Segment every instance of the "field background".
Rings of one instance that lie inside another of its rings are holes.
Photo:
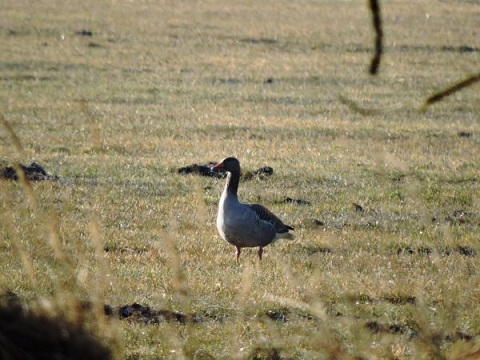
[[[115,357],[133,359],[179,358],[290,359],[328,358],[385,359],[457,359],[480,349],[480,281],[479,270],[480,198],[480,85],[471,86],[420,112],[423,101],[435,92],[480,70],[480,4],[476,1],[382,1],[386,50],[377,77],[367,75],[374,37],[367,1],[107,1],[3,0],[0,15],[0,105],[4,119],[0,131],[0,159],[2,166],[37,161],[60,180],[25,184],[0,180],[0,290],[13,292],[33,311],[60,314],[87,327],[113,350]],[[219,160],[227,156],[238,156],[245,171],[271,165],[275,173],[266,179],[254,179],[240,183],[240,197],[246,201],[260,201],[295,228],[297,240],[269,245],[260,264],[254,250],[243,251],[240,266],[235,261],[234,248],[220,239],[215,228],[216,206],[225,180],[176,173],[180,166]],[[152,324],[104,317],[103,305],[119,306],[132,303],[181,313],[193,318],[184,324],[165,320]],[[342,98],[372,111],[362,114],[351,109]],[[306,200],[311,204],[283,203],[285,197]],[[80,305],[87,302],[95,305],[90,312]],[[8,130],[7,122],[21,143]]]

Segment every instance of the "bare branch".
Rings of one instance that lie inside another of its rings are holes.
[[[369,73],[372,75],[376,75],[378,71],[383,51],[383,36],[382,21],[381,17],[379,4],[377,0],[369,0],[369,6],[372,13],[373,26],[375,31],[375,52],[370,64]]]

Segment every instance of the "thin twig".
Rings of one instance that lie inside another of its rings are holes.
[[[432,95],[426,99],[424,104],[420,110],[425,111],[427,107],[435,103],[440,101],[444,98],[464,88],[472,85],[480,80],[480,72],[467,78],[461,81],[454,84],[447,88]]]
[[[0,110],[0,121],[9,134],[11,138],[13,143],[19,154],[23,154],[23,147],[19,138],[5,117],[4,113]]]

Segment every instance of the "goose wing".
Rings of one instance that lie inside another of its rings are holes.
[[[269,223],[273,225],[277,233],[286,233],[290,230],[294,230],[293,227],[287,225],[283,223],[280,219],[264,206],[260,204],[245,204],[252,210],[253,210],[260,219]]]

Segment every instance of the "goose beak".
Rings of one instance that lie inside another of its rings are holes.
[[[212,167],[211,170],[215,171],[219,171],[218,170],[223,168],[224,166],[223,162],[221,162],[217,164]]]

